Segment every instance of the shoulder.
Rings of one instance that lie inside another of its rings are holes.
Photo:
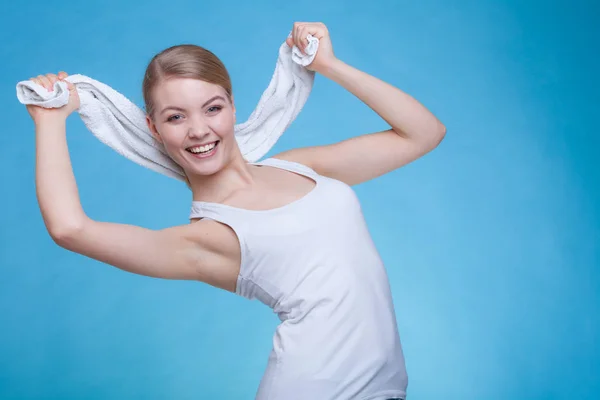
[[[213,255],[232,256],[235,258],[239,253],[240,246],[237,234],[231,226],[211,219],[206,219],[192,218],[184,230],[188,239],[200,245],[208,252]]]
[[[301,165],[314,170],[315,164],[314,160],[315,156],[315,148],[311,147],[307,147],[303,148],[298,148],[285,151],[277,154],[271,157],[272,158],[283,161]]]
[[[188,255],[192,260],[193,265],[195,265],[199,280],[219,288],[234,292],[242,260],[241,247],[236,234],[228,225],[209,219],[192,219],[186,227],[187,238],[196,244],[194,251]]]

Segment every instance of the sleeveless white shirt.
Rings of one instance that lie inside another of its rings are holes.
[[[307,195],[289,204],[270,210],[248,210],[221,204],[196,201],[192,203],[190,218],[207,218],[226,224],[238,235],[241,252],[241,266],[235,293],[249,299],[257,299],[277,312],[281,321],[275,332],[267,367],[255,398],[259,400],[380,400],[406,397],[407,377],[387,273],[370,235],[357,198],[351,187],[337,180],[320,175],[305,165],[273,158],[252,164],[279,168],[311,178],[317,184]]]

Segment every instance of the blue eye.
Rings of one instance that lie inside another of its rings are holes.
[[[176,115],[170,116],[167,120],[168,122],[172,122],[172,121],[181,119],[182,118],[178,118],[176,117],[180,117],[182,116],[178,114]]]
[[[209,111],[209,112],[214,109],[216,109],[216,111],[219,111],[224,107],[220,106],[213,106],[208,109]]]

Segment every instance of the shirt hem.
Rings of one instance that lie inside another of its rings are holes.
[[[369,395],[365,397],[361,397],[360,400],[388,400],[391,398],[399,398],[403,400],[407,399],[406,398],[406,392],[404,391],[393,390],[393,391],[388,390],[388,391],[377,392],[377,393]]]

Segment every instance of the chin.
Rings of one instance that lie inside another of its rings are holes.
[[[220,151],[219,151],[207,158],[197,158],[193,155],[189,154],[185,154],[185,165],[189,168],[185,168],[188,175],[205,176],[209,176],[218,172],[224,168],[226,164],[225,159]]]

